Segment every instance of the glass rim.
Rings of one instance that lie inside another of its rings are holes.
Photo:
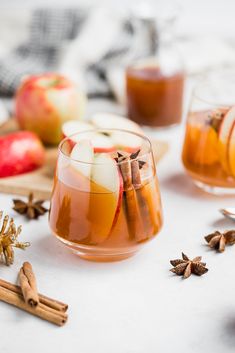
[[[234,105],[235,105],[235,95],[234,98],[234,104],[225,104],[221,102],[217,102],[217,103],[211,99],[204,98],[202,97],[203,95],[198,92],[200,88],[208,87],[212,86],[213,82],[219,81],[219,80],[223,81],[223,80],[227,82],[228,80],[225,79],[225,76],[230,74],[228,73],[230,72],[226,72],[222,73],[220,72],[208,78],[205,78],[195,85],[195,86],[192,91],[192,98],[195,98],[202,102],[207,104],[211,106],[223,108],[229,108]],[[234,85],[235,87],[235,71],[233,71]],[[217,80],[214,78],[217,77]]]
[[[135,158],[130,160],[133,161],[138,160],[148,155],[153,153],[152,150],[152,144],[149,138],[145,135],[135,132],[129,130],[113,128],[93,128],[95,129],[91,129],[78,132],[70,135],[62,139],[58,146],[58,150],[64,157],[70,161],[72,161],[83,164],[88,165],[106,165],[109,163],[100,163],[88,162],[72,158],[63,151],[62,147],[65,142],[71,140],[71,138],[78,135],[83,134],[98,132],[104,132],[108,131],[113,132],[122,132],[137,136],[146,142],[147,142],[148,146],[148,151],[141,155],[139,155]],[[116,165],[120,165],[126,162],[125,160],[121,161],[116,161]],[[137,152],[138,151],[134,151],[132,152],[128,152],[129,154]],[[97,152],[100,153],[109,153],[107,152]],[[116,152],[118,151],[117,149]]]

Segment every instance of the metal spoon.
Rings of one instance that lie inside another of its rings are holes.
[[[220,209],[219,211],[226,217],[235,221],[235,208],[234,208],[230,207],[232,208],[228,208]]]

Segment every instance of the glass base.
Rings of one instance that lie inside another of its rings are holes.
[[[136,254],[136,253],[139,249],[139,247],[133,247],[128,249],[114,248],[109,248],[109,249],[98,247],[85,245],[81,244],[77,244],[66,240],[65,239],[60,237],[54,233],[54,234],[59,241],[60,241],[68,247],[73,253],[77,255],[81,258],[89,261],[102,262],[111,262],[123,260],[128,258]]]
[[[221,196],[235,196],[235,188],[229,188],[214,186],[209,185],[199,181],[193,180],[195,185],[201,189],[205,192],[211,194]]]

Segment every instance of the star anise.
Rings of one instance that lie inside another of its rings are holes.
[[[231,245],[235,244],[235,230],[229,230],[231,231],[226,231],[222,233],[218,231],[216,231],[213,233],[206,236],[205,235],[205,239],[210,247],[215,249],[220,252],[223,252],[225,249],[226,245]]]
[[[197,275],[200,276],[206,273],[209,270],[205,267],[207,263],[201,262],[201,256],[196,257],[192,260],[190,260],[183,252],[182,254],[182,259],[170,260],[171,265],[175,268],[173,268],[169,270],[177,275],[181,275],[185,279],[189,277],[192,273]]]
[[[25,202],[19,199],[13,199],[14,206],[13,209],[17,212],[25,216],[30,219],[36,219],[40,216],[45,214],[49,210],[43,206],[44,200],[40,200],[36,201],[33,200],[33,193],[30,193],[28,198],[28,202]]]
[[[23,242],[18,242],[18,237],[22,230],[21,226],[16,227],[12,218],[9,221],[9,217],[7,214],[3,219],[2,225],[0,229],[0,256],[4,258],[6,265],[10,265],[13,264],[14,260],[14,252],[13,247],[24,249],[30,245],[31,244],[27,242],[21,243]],[[0,211],[0,222],[2,219],[3,213],[4,212]]]
[[[129,158],[132,160],[136,159],[138,156],[140,152],[140,150],[137,150],[136,152],[129,154],[123,153],[122,151],[122,153],[118,151],[117,153],[117,157],[113,158],[115,159],[117,163],[121,162]],[[145,161],[139,160],[138,161],[139,169],[142,169],[143,167],[146,163]]]

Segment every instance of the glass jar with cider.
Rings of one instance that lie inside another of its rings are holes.
[[[184,71],[181,58],[174,44],[173,35],[173,23],[175,19],[175,11],[173,14],[169,9],[165,16],[161,16],[161,6],[157,15],[154,7],[150,8],[141,9],[135,16],[140,29],[143,28],[148,31],[149,48],[148,53],[145,57],[138,58],[128,65],[126,72],[127,108],[129,118],[141,125],[153,127],[166,127],[180,123],[182,114],[184,79]]]

